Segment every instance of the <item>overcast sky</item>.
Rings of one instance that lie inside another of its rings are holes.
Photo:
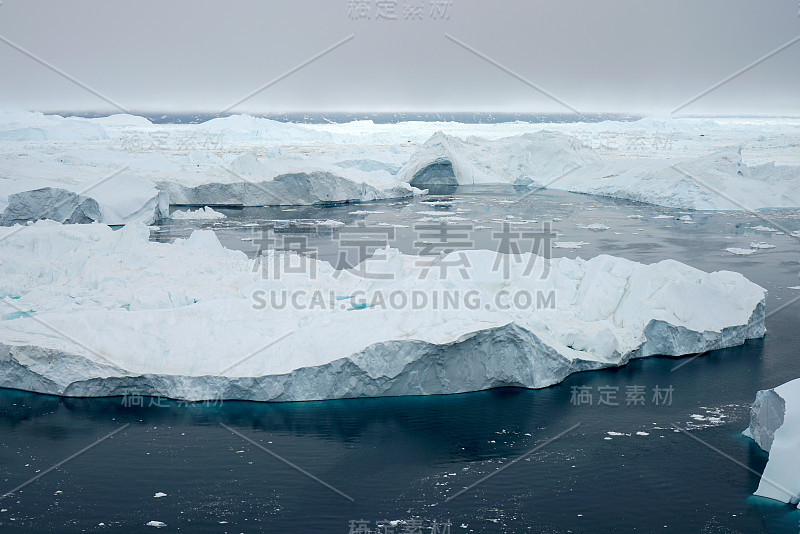
[[[335,111],[513,111],[534,112],[603,111],[665,114],[800,35],[799,0],[508,0],[383,0],[137,1],[2,0],[0,7],[0,106],[44,110],[113,110],[95,91],[129,111],[222,111],[264,85],[351,36],[349,40],[233,108],[232,112]],[[800,114],[800,45],[799,41],[682,109],[683,114]],[[10,42],[64,73],[58,74],[12,46]],[[92,89],[79,88],[68,76]],[[510,70],[526,80],[522,81],[502,69]],[[353,4],[367,5],[364,13]]]

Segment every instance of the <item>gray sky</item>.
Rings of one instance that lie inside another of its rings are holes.
[[[214,1],[2,0],[0,7],[0,37],[15,44],[129,110],[218,112],[350,35],[355,37],[234,108],[233,112],[324,111],[569,111],[560,101],[578,110],[665,114],[800,35],[799,0],[554,0],[550,1],[384,0],[395,7],[396,20],[377,19],[380,0],[368,0],[370,20],[356,20],[349,0]],[[684,114],[800,114],[800,41],[682,109]],[[0,107],[17,106],[30,109],[112,110],[109,103],[0,41]],[[482,54],[551,94],[550,98],[476,54]],[[406,9],[423,2],[422,19],[406,18]],[[473,49],[473,53],[446,37],[446,33]]]

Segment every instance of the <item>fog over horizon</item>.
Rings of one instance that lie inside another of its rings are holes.
[[[629,0],[548,2],[513,0],[492,5],[476,0],[322,0],[220,3],[207,1],[158,3],[152,0],[128,3],[3,0],[0,4],[0,63],[3,67],[0,107],[43,111],[163,113],[254,114],[357,112],[619,113],[645,115],[800,116],[800,7],[797,0],[777,0],[767,3],[750,0],[647,2]]]

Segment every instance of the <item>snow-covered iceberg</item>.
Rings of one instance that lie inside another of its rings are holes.
[[[108,136],[103,127],[83,119],[75,118],[66,118],[56,115],[45,115],[41,113],[32,113],[21,110],[0,110],[0,142],[10,141],[17,142],[44,141],[54,142],[67,141],[94,141],[107,140]]]
[[[190,210],[186,211],[178,210],[170,214],[170,219],[185,220],[215,220],[224,219],[227,217],[222,213],[218,212],[207,206],[206,206],[195,211]]]
[[[276,158],[263,160],[251,152],[232,160],[227,172],[213,178],[204,174],[186,174],[172,177],[168,180],[158,182],[158,187],[167,193],[172,205],[222,205],[245,206],[302,205],[372,201],[381,199],[410,197],[423,192],[400,181],[384,170],[365,172],[356,167],[346,168],[308,159],[286,158]]]
[[[542,184],[557,178],[569,171],[599,159],[591,150],[584,147],[575,139],[557,132],[540,131],[533,133],[493,140],[470,137],[464,140],[438,132],[432,136],[401,170],[398,175],[403,180],[418,187],[493,184],[497,183],[521,185],[536,183]]]
[[[800,464],[797,460],[800,453],[800,379],[796,379],[772,389],[759,391],[751,408],[751,418],[749,427],[742,433],[746,436],[752,438],[763,450],[769,453],[769,459],[755,495],[773,499],[800,507]]]
[[[727,210],[731,211],[800,206],[800,166],[766,164],[749,166],[743,162],[741,146],[694,158],[679,158],[623,159],[602,161],[575,170],[553,184],[553,188],[576,192],[631,200],[669,207],[698,210]]]
[[[110,225],[122,225],[135,222],[151,224],[168,215],[169,201],[167,194],[159,190],[151,183],[137,176],[127,173],[121,173],[96,180],[71,181],[66,183],[40,180],[0,181],[0,227],[46,219],[67,223],[79,223],[100,222]]]
[[[527,185],[533,188],[549,188],[624,199],[677,208],[699,210],[736,210],[800,206],[800,166],[769,163],[749,166],[742,161],[742,147],[726,148],[701,156],[602,159],[592,150],[577,139],[558,132],[541,131],[492,141],[471,136],[465,140],[439,133],[430,138],[398,174],[401,179],[418,187],[487,184]]]
[[[555,384],[571,373],[626,364],[630,359],[655,355],[682,355],[737,345],[764,335],[765,290],[734,272],[706,273],[670,259],[649,266],[606,255],[587,260],[562,258],[549,260],[529,254],[510,257],[483,250],[461,251],[442,258],[408,256],[389,248],[349,270],[336,271],[326,262],[292,254],[272,253],[252,261],[244,253],[223,248],[212,231],[195,231],[190,238],[170,244],[150,242],[148,228],[132,224],[116,232],[104,225],[64,225],[42,220],[0,240],[0,386],[70,396],[142,394],[192,400],[213,398],[288,401],[353,397],[458,393],[502,386],[540,388]]]

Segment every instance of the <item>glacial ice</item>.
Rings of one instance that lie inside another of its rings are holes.
[[[180,220],[215,220],[224,219],[227,217],[222,213],[218,212],[207,206],[193,211],[192,210],[184,211],[178,210],[170,214],[170,218]]]
[[[251,152],[233,160],[229,167],[229,176],[209,181],[196,177],[172,177],[167,181],[158,181],[158,187],[169,195],[170,203],[176,205],[219,205],[248,206],[303,205],[370,201],[382,199],[410,197],[423,192],[407,184],[399,182],[386,171],[365,172],[357,168],[342,168],[307,159],[277,158],[263,162]]]
[[[670,207],[698,210],[747,210],[771,207],[800,207],[800,190],[797,185],[800,174],[800,166],[776,166],[772,163],[761,165],[749,166],[742,161],[742,147],[724,149],[707,155],[687,158],[669,157],[602,159],[593,151],[581,145],[578,140],[556,132],[542,131],[493,141],[471,137],[464,141],[437,132],[397,175],[415,186],[467,185],[497,183],[507,183],[535,188],[549,188],[624,199]]]
[[[765,451],[769,453],[769,459],[755,495],[773,499],[800,507],[800,464],[797,459],[800,448],[800,378],[771,389],[759,391],[751,408],[750,426],[742,433],[752,439]]]
[[[472,137],[463,140],[437,131],[401,170],[398,175],[402,180],[423,188],[429,185],[467,185],[505,183],[518,185],[545,184],[571,170],[599,159],[592,151],[581,146],[575,139],[556,132],[540,131],[497,140],[489,140]]]
[[[800,207],[800,190],[797,185],[800,174],[800,166],[783,166],[776,169],[773,165],[749,166],[742,161],[741,147],[692,158],[671,158],[631,159],[604,161],[577,169],[565,176],[551,187],[574,192],[613,197],[669,207],[697,210],[749,210],[774,207]]]
[[[555,384],[571,373],[626,364],[630,359],[655,355],[677,356],[737,345],[764,335],[765,290],[735,272],[706,273],[670,259],[649,265],[604,255],[589,260],[561,258],[549,260],[532,255],[506,256],[483,250],[457,251],[431,266],[431,258],[404,255],[393,249],[384,249],[352,270],[336,271],[327,262],[275,251],[255,261],[222,246],[212,231],[196,231],[187,239],[170,244],[150,242],[148,227],[133,223],[116,232],[103,224],[70,225],[42,221],[19,229],[0,242],[0,307],[0,386],[68,396],[158,395],[178,399],[235,399],[287,401],[357,397],[457,393],[503,386],[539,388]],[[508,276],[495,264],[508,259]],[[293,264],[291,273],[274,267]],[[449,265],[446,278],[440,279],[442,266]],[[386,278],[363,277],[361,271]]]
[[[0,110],[0,211],[7,209],[12,199],[16,206],[3,217],[9,221],[36,220],[42,214],[29,212],[35,204],[51,207],[72,196],[52,216],[63,223],[92,219],[107,224],[152,223],[163,214],[165,204],[198,206],[241,205],[249,206],[355,202],[408,197],[427,187],[484,184],[511,184],[533,190],[545,187],[697,210],[733,210],[800,206],[800,151],[796,150],[800,123],[792,119],[644,119],[632,122],[467,124],[444,122],[410,122],[384,125],[362,120],[344,124],[293,124],[247,116],[231,116],[197,124],[154,124],[142,117],[121,115],[92,119]],[[89,198],[99,205],[100,217],[87,205],[72,218],[72,210]],[[132,196],[119,185],[126,180],[142,184]],[[103,179],[125,168],[127,177],[104,184]]]

